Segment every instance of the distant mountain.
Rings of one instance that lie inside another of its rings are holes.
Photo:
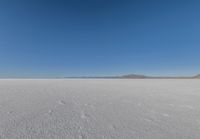
[[[126,75],[118,76],[118,78],[127,79],[196,79],[196,78],[200,79],[200,74],[199,74],[195,76],[170,76],[172,77],[168,76],[148,76],[144,75],[132,74],[128,74]]]
[[[72,77],[63,77],[66,78],[92,78],[107,79],[200,79],[200,74],[199,74],[195,76],[150,76],[135,74],[126,74],[128,75],[114,76],[88,76]]]
[[[195,78],[200,78],[200,74],[199,74],[195,76],[193,77]]]
[[[139,79],[150,78],[148,76],[135,74],[126,74],[128,75],[123,75],[119,77],[122,78],[128,78],[135,79],[133,78]]]

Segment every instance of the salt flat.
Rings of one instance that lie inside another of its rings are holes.
[[[127,79],[53,79],[0,79],[0,139],[200,139],[200,80],[152,79],[141,79],[137,80]]]

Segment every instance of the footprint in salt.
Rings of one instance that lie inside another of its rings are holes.
[[[167,104],[168,106],[172,107],[176,106],[173,104]]]
[[[83,112],[82,111],[80,117],[85,120],[89,120],[89,115]]]
[[[151,118],[145,118],[144,120],[148,122],[153,122],[155,121]]]
[[[199,130],[200,128],[200,120],[198,118],[196,121],[198,128]]]
[[[164,117],[170,117],[170,115],[165,113],[160,114]]]
[[[85,107],[91,108],[89,109],[95,110],[95,106],[91,104],[85,104],[84,103]]]
[[[86,137],[82,134],[78,136],[78,139],[85,139]]]
[[[108,127],[112,130],[114,131],[118,128],[114,125],[112,124]]]
[[[53,114],[53,110],[48,110],[48,114],[51,116]]]
[[[8,111],[7,114],[12,114],[14,112],[12,111]]]
[[[140,107],[143,105],[140,103],[138,103],[137,106]]]
[[[196,109],[192,106],[190,105],[189,105],[183,105],[180,107],[192,110]]]
[[[82,131],[82,127],[80,126],[78,126],[77,129],[79,133]]]
[[[58,103],[60,105],[65,105],[67,103],[65,101],[61,100],[59,100]]]
[[[197,124],[199,124],[200,126],[200,120],[196,120]]]

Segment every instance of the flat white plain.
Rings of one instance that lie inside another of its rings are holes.
[[[200,80],[162,79],[140,79],[136,80],[128,79],[0,79],[0,139],[200,139]]]

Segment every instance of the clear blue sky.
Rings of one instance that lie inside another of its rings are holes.
[[[76,76],[115,75],[131,73],[154,75],[191,75],[200,73],[200,2],[192,0],[184,1],[186,0],[0,0],[0,77],[37,77]]]

